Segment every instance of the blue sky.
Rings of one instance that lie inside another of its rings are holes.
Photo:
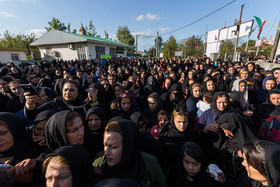
[[[118,26],[122,26],[127,25],[132,34],[139,34],[139,50],[149,49],[154,43],[156,33],[158,30],[160,35],[188,24],[219,8],[233,0],[175,0],[171,1],[167,0],[143,0],[139,1],[135,0],[69,0],[0,0],[0,35],[6,30],[16,34],[21,33],[25,34],[33,32],[38,36],[42,35],[45,31],[45,27],[48,26],[48,21],[55,17],[66,24],[71,23],[71,29],[78,29],[82,22],[84,26],[88,24],[90,20],[93,20],[97,33],[104,37],[104,30],[106,30],[110,37],[114,39]],[[280,19],[280,0],[236,0],[230,5],[214,14],[191,26],[170,34],[163,35],[162,37],[165,42],[172,34],[178,41],[193,35],[200,35],[204,37],[207,23],[209,31],[221,28],[226,24],[226,26],[231,26],[235,19],[239,19],[241,5],[245,4],[243,11],[242,21],[247,21],[253,19],[253,15],[257,16],[277,26]],[[266,23],[261,36],[274,37],[277,29]],[[258,30],[252,34],[251,39],[256,39]],[[242,37],[241,42],[247,39]]]

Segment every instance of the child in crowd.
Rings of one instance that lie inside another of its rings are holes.
[[[203,100],[200,100],[196,105],[198,109],[197,114],[198,117],[200,117],[203,112],[209,109],[210,109],[210,105],[212,101],[213,96],[213,92],[212,91],[209,91],[205,92],[203,96]]]
[[[158,139],[158,138],[160,134],[160,133],[165,126],[170,122],[170,117],[168,113],[166,111],[162,110],[160,111],[159,111],[157,116],[158,120],[158,125],[154,125],[151,130],[150,132],[152,136],[156,139]]]

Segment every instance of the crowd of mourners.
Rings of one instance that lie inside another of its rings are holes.
[[[185,59],[156,59],[120,58],[93,60],[45,61],[33,65],[21,64],[16,66],[12,63],[1,64],[0,77],[0,186],[61,186],[65,187],[112,186],[185,187],[244,186],[280,186],[280,89],[280,68],[265,70],[253,62],[213,61],[206,57],[202,58],[189,57]]]

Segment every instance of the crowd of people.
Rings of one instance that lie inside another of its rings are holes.
[[[265,70],[253,62],[212,61],[208,58],[189,57],[185,59],[178,58],[162,59],[117,58],[96,60],[44,61],[34,65],[20,64],[16,66],[12,63],[0,64],[0,186],[74,186],[146,186],[157,187],[172,186],[189,187],[250,186],[254,187],[265,186],[280,186],[280,89],[280,68]]]

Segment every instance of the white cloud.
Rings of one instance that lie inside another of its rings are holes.
[[[137,21],[141,21],[146,17],[142,14],[141,14],[136,18]]]
[[[0,11],[0,16],[9,17],[16,17],[16,16],[8,12],[2,11]]]
[[[163,28],[159,27],[158,29],[163,32],[171,29],[169,28]]]
[[[150,29],[148,29],[143,31],[137,32],[132,32],[132,35],[135,36],[136,35],[148,37],[155,37],[155,33]]]
[[[25,32],[28,34],[34,33],[36,37],[40,37],[41,36],[47,32],[46,29],[32,29]]]
[[[110,34],[109,32],[109,39],[112,39],[113,41],[117,40],[117,38],[116,34]]]
[[[157,16],[159,15],[147,13],[146,18],[150,20],[158,20],[161,18]]]
[[[141,14],[135,19],[138,21],[143,21],[144,19],[153,20],[160,20],[160,17],[156,14],[147,13],[146,15]]]

